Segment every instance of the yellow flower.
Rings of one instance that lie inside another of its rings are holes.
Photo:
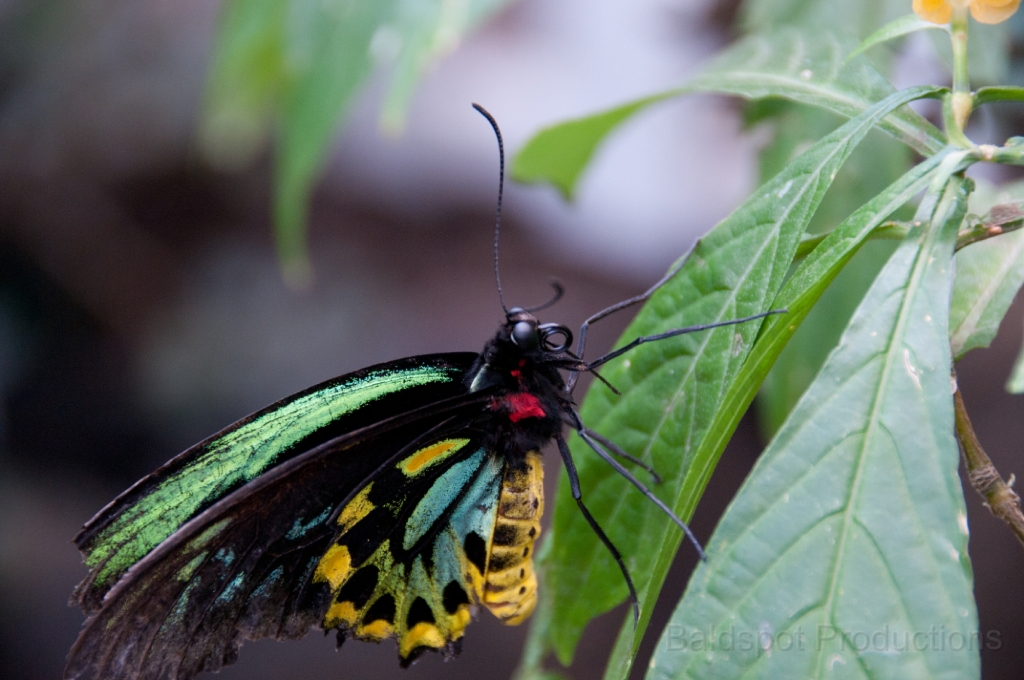
[[[972,17],[981,23],[992,24],[999,23],[1007,19],[1016,12],[1022,0],[913,0],[913,11],[922,18],[933,23],[944,24],[950,22],[953,9],[957,8],[961,9],[969,7]]]

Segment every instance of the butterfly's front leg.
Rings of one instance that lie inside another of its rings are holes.
[[[663,277],[644,293],[622,301],[600,311],[585,320],[579,330],[577,348],[575,356],[582,359],[585,351],[586,338],[589,325],[625,308],[645,301],[659,289],[674,277],[686,262],[693,248],[677,261]],[[579,377],[579,371],[571,371],[566,384],[566,391],[571,393]]]

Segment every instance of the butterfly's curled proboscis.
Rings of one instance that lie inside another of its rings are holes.
[[[583,359],[588,325],[615,311],[643,301],[678,270],[678,265],[650,291],[593,315],[580,329],[576,352],[569,350],[574,334],[562,324],[540,323],[533,313],[549,306],[504,308],[505,319],[480,353],[449,353],[405,358],[341,376],[279,401],[195,445],[128,489],[85,524],[75,541],[85,557],[88,573],[71,598],[89,617],[70,654],[64,678],[108,680],[164,678],[183,680],[234,662],[243,640],[300,638],[313,628],[336,632],[339,645],[346,637],[376,642],[395,637],[402,666],[429,650],[455,656],[475,608],[481,605],[510,626],[523,622],[535,608],[538,582],[532,558],[544,505],[540,451],[553,442],[560,453],[578,509],[621,568],[638,618],[637,594],[622,556],[585,505],[575,465],[562,432],[566,425],[682,528],[703,558],[703,550],[687,526],[617,459],[638,465],[659,481],[655,471],[582,423],[571,394],[577,378],[643,343],[761,318],[780,310],[643,337],[593,361]],[[494,126],[504,167],[500,133],[492,115],[475,105]],[[495,229],[495,276],[500,216]]]

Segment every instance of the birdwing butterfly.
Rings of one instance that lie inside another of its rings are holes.
[[[377,642],[394,636],[403,667],[427,650],[455,656],[475,605],[485,607],[507,624],[519,624],[532,613],[538,593],[532,557],[544,504],[539,449],[554,441],[561,455],[577,505],[621,569],[638,612],[634,586],[619,553],[583,504],[574,463],[562,434],[566,425],[672,518],[704,555],[686,525],[616,459],[623,459],[655,472],[582,424],[571,395],[579,372],[592,371],[641,343],[758,318],[774,312],[644,337],[590,363],[582,359],[587,326],[606,315],[644,300],[675,273],[675,268],[648,292],[595,314],[582,326],[576,352],[569,350],[574,336],[566,326],[540,322],[534,314],[559,299],[533,309],[505,308],[497,273],[497,243],[505,158],[499,128],[489,113],[474,105],[491,123],[498,139],[501,164],[495,243],[495,272],[505,319],[480,354],[456,353],[413,357],[374,366],[326,382],[279,401],[195,445],[128,489],[87,523],[75,540],[90,571],[72,598],[90,617],[70,653],[65,679],[189,678],[233,662],[244,639],[303,637],[311,628],[337,631],[339,643],[347,637]]]

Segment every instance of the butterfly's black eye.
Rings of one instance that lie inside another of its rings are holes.
[[[525,350],[529,350],[537,348],[540,344],[540,336],[536,324],[528,321],[520,321],[514,324],[511,333],[511,339],[516,345]]]
[[[569,349],[573,340],[573,336],[570,330],[566,327],[559,324],[550,323],[541,325],[538,329],[541,339],[541,344],[545,350],[553,352],[563,352]]]

